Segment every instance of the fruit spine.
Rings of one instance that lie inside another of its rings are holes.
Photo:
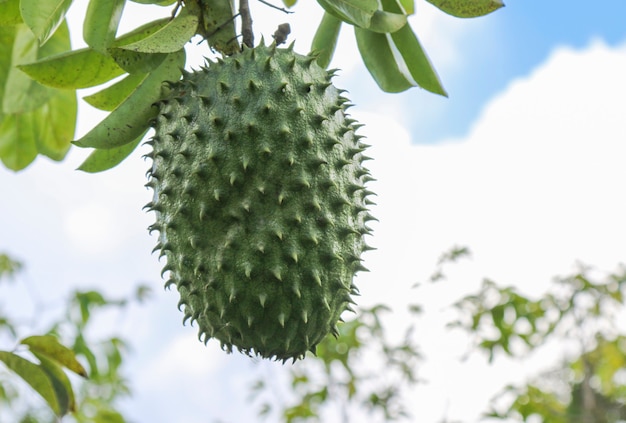
[[[350,104],[330,82],[333,74],[316,65],[315,58],[295,54],[291,47],[283,49],[262,45],[220,60],[194,73],[185,73],[182,80],[171,84],[169,96],[158,103],[159,113],[154,123],[153,151],[149,155],[153,161],[148,185],[154,189],[154,197],[148,208],[156,212],[156,223],[149,228],[160,232],[157,250],[168,259],[162,273],[170,272],[166,286],[176,285],[186,320],[198,322],[200,340],[218,339],[224,349],[284,360],[301,358],[331,332],[336,334],[336,324],[344,310],[349,309],[357,290],[352,281],[361,264],[361,253],[368,248],[362,237],[370,231],[365,222],[372,219],[367,209],[369,173],[362,165],[365,146],[354,132],[359,126],[344,113]]]

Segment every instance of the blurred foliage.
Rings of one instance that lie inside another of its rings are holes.
[[[393,311],[385,305],[379,304],[369,308],[362,308],[355,318],[338,325],[339,334],[336,338],[330,335],[319,344],[316,355],[309,354],[306,359],[297,362],[289,368],[287,380],[283,381],[268,377],[258,379],[251,387],[252,398],[261,403],[258,415],[269,420],[288,423],[297,422],[325,422],[331,415],[334,421],[362,421],[365,412],[368,422],[414,421],[408,410],[408,404],[414,402],[406,396],[408,389],[423,381],[418,377],[418,366],[423,359],[414,336],[416,321],[410,321],[400,330],[404,332],[400,341],[389,341],[389,330],[383,326],[384,314]],[[436,268],[428,282],[435,283],[445,278],[443,273],[446,266],[471,255],[468,248],[455,246],[443,253],[437,261]],[[422,315],[421,304],[410,304],[408,308],[409,315],[417,319]]]
[[[126,421],[117,408],[118,400],[130,394],[129,384],[122,372],[123,359],[128,350],[126,341],[114,335],[95,341],[90,334],[91,323],[98,314],[112,310],[120,313],[132,302],[142,302],[149,294],[149,288],[140,285],[131,299],[110,299],[96,291],[74,291],[60,309],[64,313],[51,319],[48,328],[43,335],[23,337],[23,333],[33,331],[28,325],[20,324],[0,308],[0,328],[2,332],[0,356],[0,422],[35,422],[40,423],[64,421],[82,423],[122,423]],[[18,262],[6,255],[0,255],[0,280],[10,276],[15,277],[22,266]],[[43,304],[35,307],[37,315],[32,321],[39,324],[47,305]],[[27,389],[34,390],[48,406],[27,393]],[[15,346],[9,350],[4,350],[7,344]],[[67,369],[81,378],[66,373]]]
[[[18,261],[4,253],[0,253],[0,281],[6,278],[13,277],[22,267],[22,263]]]
[[[486,278],[477,292],[466,296],[452,305],[458,316],[448,327],[464,331],[474,340],[468,352],[484,352],[491,363],[498,357],[521,359],[540,352],[549,345],[561,347],[565,358],[548,371],[529,377],[525,384],[505,386],[492,400],[483,421],[570,423],[618,423],[626,421],[626,329],[623,324],[626,283],[626,265],[610,274],[580,265],[572,275],[555,278],[548,291],[535,298],[512,286],[502,286]],[[88,333],[94,317],[106,310],[122,310],[133,301],[141,302],[150,294],[147,287],[139,286],[130,299],[111,299],[96,291],[75,291],[68,299],[62,315],[57,317],[42,335],[24,337],[25,328],[0,308],[0,343],[7,339],[14,349],[0,345],[0,421],[58,423],[60,416],[70,422],[122,423],[126,421],[117,408],[119,399],[130,394],[129,384],[123,374],[123,360],[128,348],[125,340],[115,336],[94,341]],[[391,311],[386,305],[362,309],[357,317],[339,325],[339,336],[326,338],[318,347],[317,354],[290,366],[282,379],[273,375],[258,378],[250,384],[251,399],[258,405],[258,415],[268,421],[285,423],[337,421],[415,421],[409,414],[408,390],[421,382],[418,371],[422,358],[414,337],[416,323],[422,312],[420,304],[409,305],[410,319],[393,340],[383,322],[385,314]],[[446,266],[471,255],[466,247],[455,247],[441,255],[428,282],[437,283],[445,279]],[[22,264],[3,253],[0,257],[0,281],[18,277]],[[25,394],[34,389],[45,401]],[[44,310],[37,306],[38,315]]]
[[[406,330],[402,341],[395,343],[389,341],[381,320],[382,314],[391,311],[384,304],[361,310],[357,318],[339,325],[338,337],[329,336],[318,345],[316,356],[310,354],[307,359],[296,362],[289,370],[287,391],[292,393],[293,401],[277,402],[273,393],[281,389],[269,378],[258,379],[252,386],[252,397],[262,402],[259,415],[272,421],[291,422],[322,422],[327,413],[342,416],[342,421],[347,422],[356,410],[365,410],[371,418],[367,421],[394,421],[409,416],[403,392],[418,382],[417,369],[421,356],[412,336],[414,326],[410,325]]]
[[[624,324],[624,297],[626,289],[626,267],[621,265],[615,273],[603,274],[589,267],[581,266],[569,276],[555,278],[552,288],[540,297],[534,299],[524,295],[516,288],[499,286],[492,281],[486,279],[478,293],[464,297],[454,305],[461,317],[450,326],[463,329],[472,337],[476,348],[487,353],[490,362],[497,355],[521,358],[531,353],[539,354],[547,342],[557,342],[566,356],[560,366],[533,378],[523,386],[508,385],[492,402],[491,409],[484,415],[487,419],[525,421],[540,421],[558,423],[615,423],[626,421],[626,328]]]
[[[617,423],[626,421],[626,327],[618,323],[624,321],[624,295],[626,287],[626,267],[622,266],[614,273],[604,274],[588,267],[581,266],[569,276],[555,278],[550,290],[537,298],[528,297],[515,287],[504,287],[486,278],[478,292],[466,296],[452,305],[459,317],[448,326],[465,331],[473,341],[467,353],[484,352],[490,363],[500,356],[523,359],[532,353],[540,354],[547,343],[557,344],[568,358],[550,370],[532,377],[522,386],[508,385],[491,400],[490,408],[484,415],[484,421],[567,423]],[[408,413],[407,390],[422,380],[416,376],[421,355],[412,335],[416,324],[408,322],[403,341],[391,343],[381,318],[390,309],[382,304],[369,309],[363,309],[355,319],[339,325],[340,332],[337,338],[330,336],[321,343],[316,356],[311,356],[289,368],[285,380],[269,377],[260,378],[252,385],[252,398],[260,404],[259,415],[271,421],[290,422],[359,421],[416,421]],[[442,254],[428,282],[437,283],[446,279],[445,267],[471,255],[469,248],[457,246]],[[422,306],[414,303],[409,307],[413,316],[420,317]]]

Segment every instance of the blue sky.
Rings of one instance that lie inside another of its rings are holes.
[[[522,380],[540,366],[536,359],[523,363],[498,361],[490,368],[479,355],[462,364],[458,358],[468,345],[467,338],[445,332],[446,306],[473,289],[486,276],[532,293],[542,293],[552,276],[569,272],[577,259],[609,270],[625,258],[626,238],[623,159],[626,155],[626,130],[623,117],[626,111],[626,3],[620,0],[603,2],[601,9],[588,2],[508,1],[506,7],[485,18],[464,21],[446,16],[421,0],[417,0],[417,15],[411,21],[449,92],[447,100],[417,89],[394,95],[380,93],[361,64],[348,31],[343,32],[334,65],[343,69],[335,82],[346,89],[356,106],[350,111],[367,126],[362,129],[372,147],[370,167],[378,181],[371,185],[378,195],[374,214],[379,218],[371,244],[379,248],[365,257],[370,273],[358,276],[363,307],[382,300],[395,310],[388,320],[392,335],[402,333],[406,301],[423,302],[428,314],[417,333],[428,362],[419,372],[431,382],[411,394],[415,401],[415,422],[436,422],[448,410],[449,418],[472,422],[498,387],[511,380]],[[181,326],[182,314],[176,310],[177,293],[161,291],[160,264],[150,252],[157,239],[145,230],[154,218],[141,210],[152,194],[144,188],[146,164],[139,156],[149,150],[144,147],[118,168],[95,176],[74,171],[87,152],[74,149],[63,164],[39,158],[28,170],[15,174],[0,168],[0,247],[26,262],[25,285],[0,286],[0,306],[25,315],[34,312],[29,290],[54,303],[76,287],[96,287],[113,296],[128,294],[136,283],[150,283],[156,290],[151,304],[131,310],[122,320],[100,323],[99,332],[122,331],[134,344],[128,368],[136,395],[123,405],[137,423],[160,421],[204,422],[219,418],[229,422],[254,421],[254,411],[246,402],[250,374],[280,375],[281,367],[221,352],[213,341],[206,347],[196,341],[195,328]],[[297,49],[305,53],[320,12],[315,4],[302,0],[292,17],[255,5],[257,29],[268,38],[278,23],[290,20]],[[413,283],[430,275],[438,255],[453,245],[468,245],[474,253],[472,262],[451,273],[445,292],[414,292]],[[84,133],[103,116],[84,106],[77,135]],[[149,19],[142,6],[134,5],[125,18],[126,30],[136,26],[138,18]],[[190,60],[197,64],[206,52],[194,47]],[[76,4],[69,17],[79,20],[84,12]],[[80,44],[79,24],[73,24],[75,46]],[[157,8],[154,17],[169,13]],[[481,390],[472,382],[481,379]]]
[[[623,42],[626,31],[622,18],[626,15],[626,3],[618,0],[613,0],[596,4],[579,1],[570,2],[562,1],[507,1],[505,7],[485,17],[464,21],[451,17],[442,17],[442,24],[466,27],[466,38],[455,40],[458,48],[460,66],[448,68],[437,63],[437,49],[428,48],[428,39],[423,42],[449,94],[449,100],[425,93],[410,92],[398,95],[406,108],[424,108],[437,110],[437,114],[429,114],[426,119],[411,119],[407,123],[415,136],[414,143],[435,143],[447,138],[464,135],[481,111],[481,106],[496,94],[505,89],[511,80],[525,75],[545,60],[556,46],[584,47],[594,39],[601,39],[609,45]],[[419,0],[416,4],[417,13],[435,8]],[[419,25],[413,25],[418,37],[422,37]],[[359,80],[358,84],[369,84],[369,81]]]

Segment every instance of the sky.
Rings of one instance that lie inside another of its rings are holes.
[[[361,63],[349,27],[344,27],[333,66],[342,69],[335,81],[356,105],[350,113],[366,125],[360,131],[371,145],[368,166],[377,180],[370,188],[378,194],[372,213],[378,218],[370,244],[378,248],[364,256],[370,272],[358,275],[361,307],[383,302],[394,309],[385,321],[394,337],[407,325],[406,305],[418,301],[427,310],[415,333],[426,359],[418,373],[429,382],[411,393],[414,421],[434,423],[444,417],[473,423],[493,395],[509,381],[522,381],[548,361],[545,356],[518,363],[499,359],[490,367],[479,353],[462,362],[469,340],[444,328],[451,315],[448,306],[462,296],[477,289],[484,276],[534,295],[543,294],[554,276],[570,273],[580,261],[610,272],[623,262],[626,249],[625,157],[626,65],[625,1],[609,0],[598,6],[588,2],[506,1],[506,7],[484,18],[465,20],[448,17],[424,1],[418,0],[411,22],[450,95],[445,99],[416,88],[401,94],[380,93]],[[161,290],[160,264],[151,250],[157,239],[145,230],[155,218],[141,210],[152,194],[143,186],[148,165],[140,156],[150,150],[144,147],[118,167],[102,174],[89,175],[74,170],[88,153],[74,148],[62,164],[40,158],[25,171],[14,173],[0,168],[0,248],[27,263],[22,285],[0,286],[0,306],[16,315],[31,315],[38,301],[56,303],[74,289],[95,287],[114,297],[129,294],[138,282],[152,285],[155,297],[146,305],[132,308],[118,320],[98,322],[100,332],[121,331],[134,345],[127,368],[135,393],[123,408],[134,421],[238,422],[255,420],[255,411],[247,402],[251,374],[264,374],[279,378],[284,367],[222,352],[214,341],[205,346],[196,340],[195,328],[182,327],[176,292]],[[254,3],[255,31],[268,39],[279,23],[290,21],[297,49],[305,54],[321,12],[316,3],[300,3],[289,16]],[[452,269],[445,286],[415,290],[411,286],[429,276],[440,254],[456,244],[470,247],[473,258]],[[124,29],[129,30],[139,22],[170,13],[157,7],[151,15],[139,4],[125,11]],[[85,105],[81,108],[77,139],[103,117]],[[81,46],[79,21],[84,12],[77,3],[70,12],[74,45]],[[196,67],[208,52],[191,45],[189,63]]]

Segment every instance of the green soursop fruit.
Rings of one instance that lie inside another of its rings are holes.
[[[171,84],[168,96],[158,104],[160,111],[154,123],[153,151],[148,155],[153,161],[148,185],[154,189],[154,200],[147,206],[157,214],[156,222],[151,228],[160,232],[157,248],[168,260],[162,272],[169,272],[168,286],[174,284],[180,293],[179,307],[184,307],[185,319],[197,322],[200,340],[218,339],[225,350],[232,351],[234,347],[247,354],[284,360],[301,358],[329,333],[334,333],[342,311],[350,309],[351,295],[358,293],[352,278],[362,268],[360,254],[368,248],[362,237],[370,232],[365,223],[372,218],[367,210],[369,192],[364,185],[371,178],[362,165],[364,147],[355,131],[359,126],[346,116],[347,100],[331,83],[332,74],[317,65],[314,58],[264,44],[213,63],[195,73],[185,73],[182,80]]]

